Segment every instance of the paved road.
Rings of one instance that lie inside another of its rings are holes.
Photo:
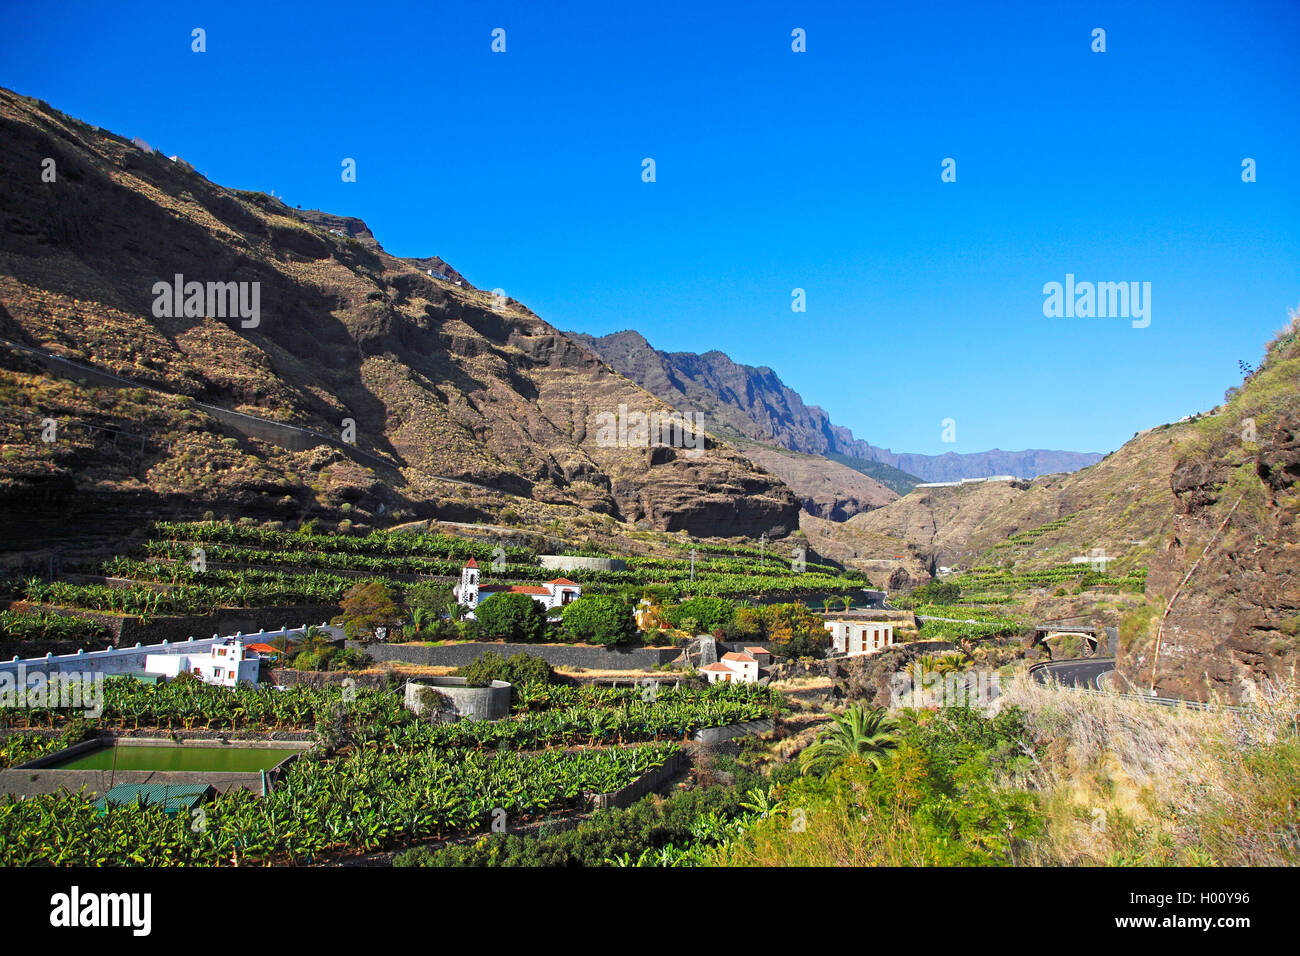
[[[1031,676],[1042,684],[1053,680],[1063,685],[1095,690],[1104,689],[1098,682],[1103,675],[1114,670],[1115,664],[1114,658],[1088,658],[1046,663],[1031,670]]]

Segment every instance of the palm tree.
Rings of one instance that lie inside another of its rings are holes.
[[[847,709],[844,714],[834,718],[834,725],[824,730],[816,742],[804,750],[800,756],[801,773],[806,774],[828,770],[852,756],[862,759],[878,770],[888,752],[897,747],[899,740],[897,721],[886,714],[883,708],[865,708],[859,703]]]
[[[843,602],[845,612],[851,611],[852,600],[852,596],[845,596],[841,598],[842,604]]]
[[[833,600],[831,597],[828,596],[823,598],[823,606],[825,614],[829,614]]]
[[[965,670],[966,662],[964,656],[956,653],[949,653],[940,657],[934,665],[934,670],[938,673],[942,674],[947,673],[957,673]]]

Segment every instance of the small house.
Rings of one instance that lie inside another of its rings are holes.
[[[825,629],[831,632],[833,654],[840,656],[860,656],[876,652],[895,643],[894,624],[876,621],[855,619],[833,619],[825,621]]]

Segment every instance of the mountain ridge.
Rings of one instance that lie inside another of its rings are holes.
[[[699,410],[718,423],[719,430],[805,454],[837,456],[885,465],[927,481],[947,481],[1007,474],[1020,478],[1033,478],[1043,474],[1073,471],[1101,460],[1100,453],[1036,449],[1005,451],[998,449],[972,453],[947,452],[940,455],[896,453],[855,437],[849,428],[835,424],[822,407],[808,404],[768,366],[749,366],[736,363],[720,350],[712,349],[702,353],[660,351],[636,330],[626,330],[601,337],[575,331],[565,333],[598,353],[611,367],[679,410]]]

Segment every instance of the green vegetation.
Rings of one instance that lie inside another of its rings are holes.
[[[843,715],[835,717],[831,727],[823,732],[816,741],[800,754],[800,767],[804,774],[820,771],[837,765],[850,757],[863,760],[878,770],[885,755],[898,745],[897,721],[887,715],[882,708],[866,709],[861,704],[850,706]]]
[[[6,769],[26,762],[69,745],[58,737],[50,737],[25,734],[13,734],[0,739],[0,769]]]
[[[74,616],[53,614],[49,612],[26,612],[7,610],[0,613],[0,639],[11,640],[59,640],[93,642],[108,641],[111,637],[111,632],[99,622]]]
[[[564,607],[562,614],[562,624],[565,635],[572,641],[598,645],[613,645],[629,641],[637,635],[636,623],[631,608],[624,602],[615,598],[598,596],[584,596]]]
[[[613,791],[662,763],[674,752],[672,744],[629,748],[579,751],[551,750],[534,753],[355,747],[336,757],[313,751],[292,764],[278,787],[264,798],[239,788],[220,795],[204,806],[201,828],[186,816],[167,817],[159,807],[123,806],[102,817],[91,802],[77,795],[45,795],[0,801],[0,866],[65,865],[87,866],[288,864],[297,865],[485,827],[498,808],[516,822],[582,806],[587,794]]]
[[[548,618],[546,609],[526,594],[514,593],[501,593],[481,602],[475,611],[479,631],[483,639],[492,640],[538,642],[545,640],[548,634]]]
[[[553,670],[545,660],[520,652],[506,658],[489,650],[470,663],[456,670],[455,676],[465,678],[470,686],[488,687],[495,679],[505,681],[520,688],[528,684],[550,684],[554,678]]]

